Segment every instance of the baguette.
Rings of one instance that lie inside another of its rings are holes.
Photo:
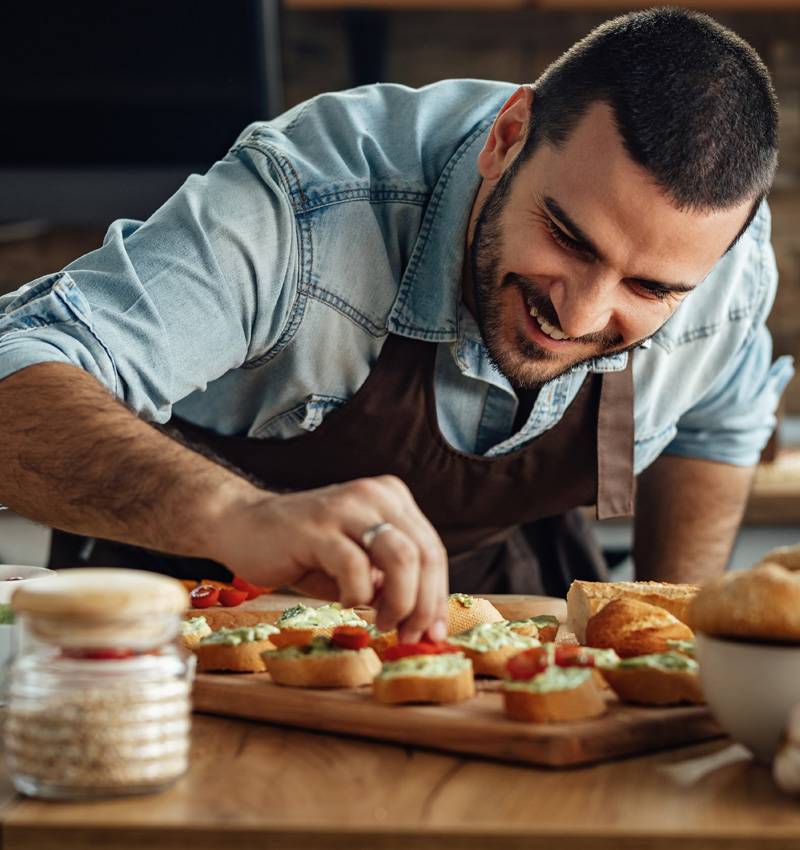
[[[269,638],[276,631],[272,625],[262,623],[252,627],[244,627],[237,629],[221,629],[201,639],[194,650],[197,658],[197,668],[199,672],[218,671],[243,672],[253,673],[264,672],[266,668],[261,653],[275,648]]]
[[[205,620],[211,630],[216,631],[223,628],[232,629],[254,626],[266,622],[274,622],[279,617],[280,611],[271,611],[248,609],[239,606],[234,607],[215,607],[204,609],[191,609],[184,613],[184,621],[201,617]]]
[[[386,704],[415,703],[450,703],[462,701],[473,697],[475,693],[472,665],[461,653],[447,653],[439,655],[412,656],[384,664],[380,674],[373,680],[373,694],[376,701]]]
[[[572,582],[567,595],[567,626],[576,636],[579,643],[585,643],[586,635],[585,631],[588,620],[610,601],[619,597],[635,598],[667,610],[681,622],[689,624],[689,605],[700,589],[696,586],[687,584],[675,584],[656,582],[590,582],[577,580]]]
[[[458,634],[468,630],[480,624],[502,622],[504,618],[491,602],[483,598],[459,593],[450,594],[448,602],[448,635]]]
[[[311,688],[352,688],[370,684],[381,669],[381,663],[374,650],[368,647],[360,650],[333,648],[325,638],[317,638],[314,643],[304,646],[292,646],[263,653],[263,660],[274,683],[285,686]]]
[[[693,641],[694,635],[690,628],[664,609],[631,597],[621,597],[612,600],[591,617],[586,626],[586,645],[591,647],[612,649],[623,658],[666,652],[671,649],[669,641]]]
[[[602,715],[606,710],[606,701],[596,683],[594,671],[590,669],[551,667],[529,680],[517,681],[505,680],[502,689],[506,714],[513,720],[528,722],[562,722],[582,720]],[[553,686],[540,690],[538,685],[549,680]]]
[[[693,602],[690,613],[692,626],[698,631],[717,636],[793,642],[800,642],[800,573],[776,563],[762,563],[751,569],[726,573],[705,585]]]
[[[550,615],[539,615],[527,619],[506,621],[507,627],[514,632],[531,637],[537,637],[542,643],[546,643],[554,642],[559,628],[559,623],[557,617]]]
[[[700,686],[697,663],[686,657],[674,652],[660,654],[625,660],[616,668],[601,670],[603,676],[620,699],[624,702],[646,705],[704,704],[705,700]],[[671,659],[669,663],[677,665],[671,668],[659,666],[658,659]],[[652,667],[642,663],[644,659],[656,660]]]
[[[180,629],[179,640],[180,645],[186,650],[193,651],[199,643],[201,639],[210,635],[212,631],[207,622],[203,617],[195,617],[188,620],[182,621]]]

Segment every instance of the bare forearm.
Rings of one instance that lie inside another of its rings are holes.
[[[49,363],[32,366],[0,382],[0,501],[21,514],[42,523],[73,532],[117,540],[176,554],[213,557],[215,519],[238,501],[245,505],[257,491],[254,487],[231,472],[183,446],[138,419],[86,372],[65,364]]]
[[[753,469],[694,459],[663,455],[639,477],[636,508],[634,555],[637,579],[701,583],[722,571],[727,563],[744,511],[753,476]]]

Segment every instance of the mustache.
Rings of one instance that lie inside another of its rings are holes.
[[[553,326],[560,329],[561,325],[555,308],[550,299],[540,293],[530,280],[511,272],[502,277],[501,288],[516,287],[520,289],[527,303],[535,307],[540,317]],[[606,349],[615,348],[624,342],[622,336],[600,332],[574,338],[576,342],[599,345]]]

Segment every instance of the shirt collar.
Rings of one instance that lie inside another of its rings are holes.
[[[481,179],[475,163],[493,120],[489,119],[479,125],[453,154],[439,177],[428,204],[413,252],[400,284],[397,297],[388,321],[388,331],[404,336],[438,342],[452,342],[458,337],[458,308],[461,297],[461,284],[467,225]]]

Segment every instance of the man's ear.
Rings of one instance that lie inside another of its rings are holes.
[[[523,147],[532,117],[531,109],[534,95],[532,87],[527,85],[518,88],[503,106],[495,119],[486,142],[477,159],[478,169],[483,178],[489,180],[497,180]]]

